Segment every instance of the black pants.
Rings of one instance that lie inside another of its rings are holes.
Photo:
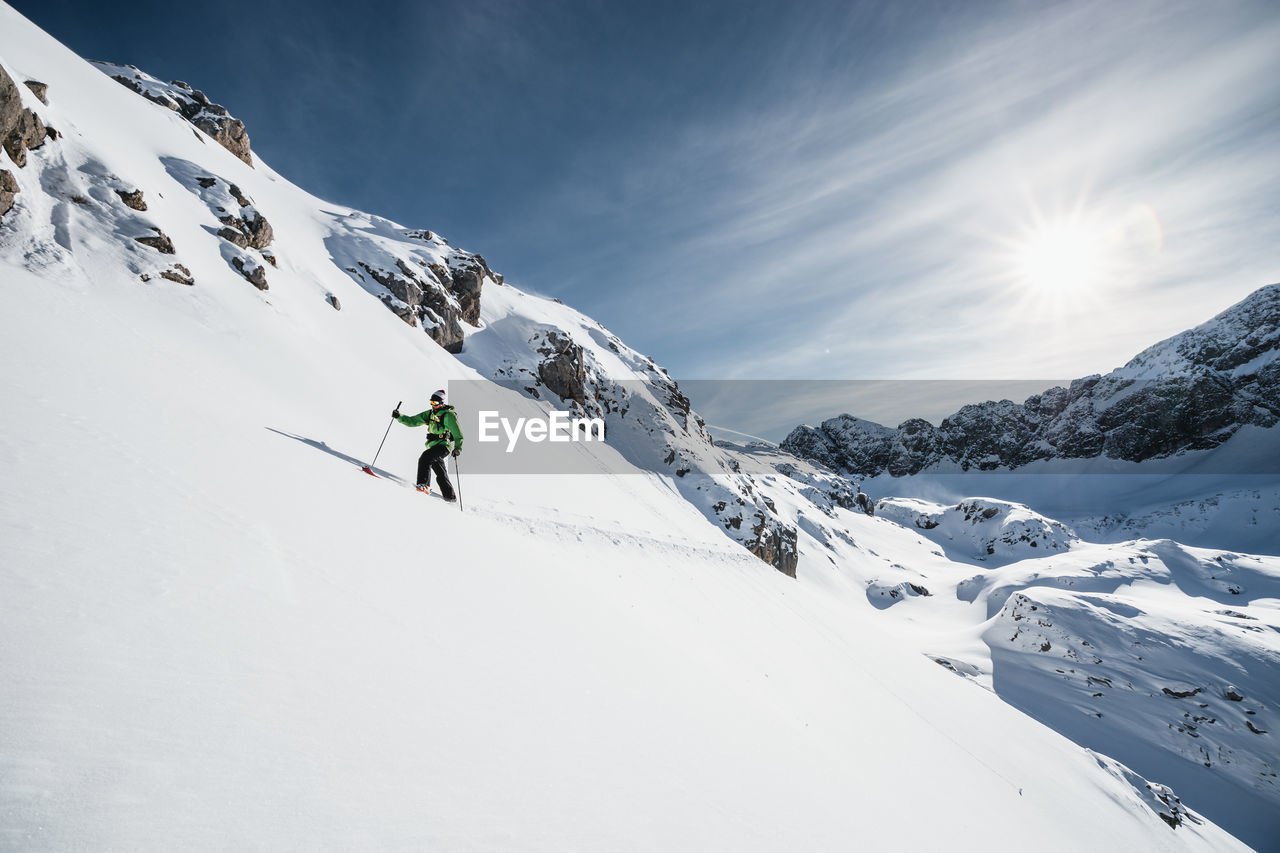
[[[417,485],[430,485],[430,474],[434,472],[438,486],[443,497],[447,500],[452,500],[455,495],[453,487],[448,475],[445,461],[450,453],[448,445],[443,443],[426,449],[419,459],[418,466]]]

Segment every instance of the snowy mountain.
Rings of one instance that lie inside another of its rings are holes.
[[[1280,421],[1280,283],[1263,288],[1204,324],[1151,347],[1106,376],[1090,376],[1031,397],[1019,404],[1006,400],[965,406],[935,427],[923,419],[909,419],[894,430],[844,414],[823,422],[819,427],[800,425],[784,439],[783,448],[849,474],[902,476],[949,467],[967,470],[1017,469],[1039,460],[1099,458],[1136,462],[1219,447],[1247,427],[1270,429]]]
[[[663,368],[572,308],[523,291],[439,235],[316,198],[286,181],[248,148],[248,129],[203,93],[126,66],[87,63],[0,3],[0,353],[4,358],[0,498],[0,848],[34,849],[890,850],[1272,849],[1279,829],[1274,722],[1280,700],[1280,559],[1146,541],[1107,544],[1007,500],[971,498],[953,505],[869,497],[839,474],[770,446],[716,444]],[[608,442],[567,447],[573,473],[486,471],[472,429],[459,462],[464,509],[407,489],[423,434],[387,423],[396,400],[414,409],[443,387],[484,389],[506,415],[542,415],[552,406],[607,420]],[[380,479],[359,473],[376,455]]]

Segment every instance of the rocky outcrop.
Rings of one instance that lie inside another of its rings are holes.
[[[586,375],[583,346],[576,344],[568,335],[550,329],[535,346],[536,351],[544,358],[538,365],[538,375],[543,384],[563,401],[586,402]]]
[[[26,151],[41,147],[48,135],[48,131],[40,117],[31,110],[23,107],[21,95],[13,80],[4,69],[0,67],[0,145],[18,168],[26,165]]]
[[[256,264],[251,260],[237,256],[232,259],[231,264],[243,277],[258,289],[263,291],[268,290],[268,283],[266,278],[265,269],[261,264]]]
[[[116,194],[120,197],[123,204],[132,209],[138,211],[147,211],[148,209],[141,190],[128,191],[120,190],[115,190]]]
[[[248,206],[241,209],[239,216],[227,214],[219,219],[225,227],[219,230],[218,235],[242,248],[264,249],[274,240],[274,233],[268,221],[254,207]]]
[[[231,115],[226,108],[213,102],[202,92],[181,81],[174,81],[166,84],[131,65],[122,66],[103,62],[94,62],[97,67],[118,82],[147,99],[177,113],[205,134],[212,138],[246,164],[253,166],[249,137],[243,123]]]
[[[176,264],[171,268],[163,271],[159,274],[164,279],[186,285],[194,285],[194,280],[188,268],[181,264]]]
[[[1208,323],[1151,347],[1111,374],[1076,379],[1067,387],[1054,387],[1019,404],[1005,400],[965,406],[936,426],[919,419],[907,420],[895,430],[845,414],[816,426],[802,425],[793,430],[781,444],[787,451],[843,472],[858,475],[911,475],[934,466],[956,464],[963,470],[1014,469],[1038,460],[1103,457],[1134,462],[1217,447],[1245,426],[1270,427],[1280,424],[1280,284],[1263,288]]]
[[[364,289],[380,300],[407,324],[422,327],[435,342],[451,353],[461,354],[467,327],[479,326],[482,289],[486,282],[502,284],[502,277],[491,270],[482,256],[453,248],[439,235],[425,229],[407,229],[383,218],[352,212],[342,218],[343,227],[325,241],[334,262]]]
[[[390,298],[384,296],[383,301],[409,325],[421,325],[435,341],[449,352],[456,353],[461,351],[464,335],[460,323],[461,311],[429,276],[419,273],[401,259],[396,259],[396,272],[360,261],[360,267],[376,282],[389,292]]]
[[[152,230],[156,231],[156,235],[150,235],[133,238],[136,242],[146,245],[158,251],[163,254],[174,254],[176,250],[171,239],[157,228],[153,227]]]
[[[795,528],[779,523],[775,519],[767,518],[764,513],[756,513],[756,523],[752,529],[754,540],[745,543],[748,550],[763,561],[792,578],[797,576],[798,561],[797,532]]]
[[[449,257],[445,285],[458,301],[464,321],[472,325],[477,325],[479,321],[481,290],[486,277],[502,284],[501,277],[491,271],[481,255],[462,252],[456,252]]]
[[[42,82],[32,80],[28,80],[23,83],[46,107],[49,104],[47,95],[48,91],[48,85]]]
[[[0,169],[0,219],[13,208],[16,194],[20,191],[18,184],[10,171]]]
[[[160,272],[158,276],[163,279],[190,286],[195,283],[190,271],[187,267],[181,264],[174,264],[173,266]],[[154,276],[149,273],[144,273],[140,275],[141,282],[149,282]]]

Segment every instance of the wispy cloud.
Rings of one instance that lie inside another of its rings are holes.
[[[888,74],[824,82],[811,97],[799,95],[675,129],[660,154],[636,157],[612,183],[566,187],[559,202],[592,204],[600,215],[616,214],[621,204],[660,220],[638,223],[636,244],[583,252],[575,281],[600,314],[661,305],[659,319],[639,336],[683,372],[716,377],[1001,377],[1067,375],[1104,370],[1280,276],[1276,237],[1280,235],[1280,18],[1263,7],[1159,3],[1022,5],[999,19],[955,21],[953,37],[896,45],[904,54]],[[1073,213],[1117,231],[1137,209],[1152,211],[1164,233],[1161,245],[1117,254],[1095,287],[1059,294],[1037,293],[1015,278],[1010,253],[1035,216],[1051,224]],[[621,280],[620,293],[586,289],[605,277]],[[787,74],[783,56],[771,66]]]

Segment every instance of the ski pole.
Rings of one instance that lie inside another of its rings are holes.
[[[454,455],[453,459],[455,468],[455,478],[457,481],[457,488],[458,500],[460,512],[464,512],[462,497],[462,493],[460,473],[458,463],[458,457]]]
[[[389,423],[386,431],[373,460],[369,466],[365,466],[362,470],[371,475],[376,476],[372,470],[372,466],[376,465],[376,460],[385,442],[386,438],[389,434],[391,424],[395,420],[393,417]],[[403,401],[399,401],[394,409],[398,411]]]

